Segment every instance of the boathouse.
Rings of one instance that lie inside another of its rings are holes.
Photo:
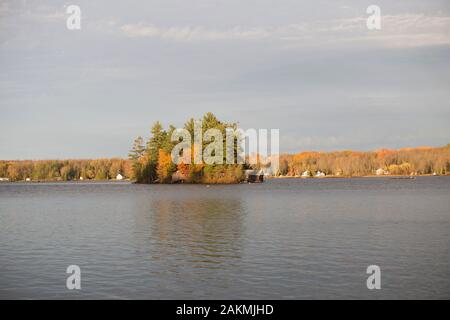
[[[245,170],[245,180],[246,182],[255,183],[264,182],[264,171],[262,170]]]

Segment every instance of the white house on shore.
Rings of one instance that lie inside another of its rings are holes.
[[[325,175],[325,173],[320,171],[321,170],[317,171],[316,175],[314,176],[319,177],[324,177]]]
[[[116,177],[116,180],[123,180],[124,177],[119,173],[118,173]]]
[[[378,168],[376,171],[376,175],[388,175],[389,173],[390,172],[386,170],[381,168]]]
[[[310,172],[307,170],[303,172],[301,176],[302,177],[310,177]]]

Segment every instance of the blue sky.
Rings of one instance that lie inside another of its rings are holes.
[[[198,117],[210,110],[226,121],[238,121],[242,128],[280,128],[280,151],[326,150],[394,148],[425,145],[440,146],[450,142],[450,3],[446,1],[270,1],[266,0],[118,1],[3,1],[0,5],[0,159],[24,159],[125,157],[134,138],[139,135],[147,137],[151,124],[157,120],[179,126],[190,117]],[[66,7],[72,3],[81,7],[81,30],[71,31],[66,28]],[[381,30],[368,30],[366,26],[366,8],[373,3],[381,7]]]

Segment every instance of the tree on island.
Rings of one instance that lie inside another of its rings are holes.
[[[130,151],[129,155],[128,155],[130,160],[135,160],[139,159],[143,155],[145,151],[144,140],[141,136],[138,136],[134,141],[132,149]]]
[[[177,129],[173,126],[169,126],[167,132],[163,127],[158,120],[153,126],[151,130],[151,135],[147,143],[144,151],[138,154],[135,150],[141,150],[138,146],[143,145],[141,140],[136,139],[130,154],[130,158],[133,162],[134,176],[137,183],[167,183],[176,182],[199,183],[237,183],[243,180],[244,174],[244,165],[240,164],[194,164],[193,160],[190,164],[184,163],[176,164],[172,162],[171,153],[177,141],[172,141],[172,133]],[[225,147],[226,128],[237,129],[237,123],[229,123],[221,122],[213,113],[206,113],[201,120],[201,128],[203,133],[210,129],[218,129],[222,134],[223,140],[219,142]],[[185,123],[184,127],[190,134],[192,139],[195,135],[195,119],[190,119]],[[204,139],[201,148],[201,152],[206,151],[210,142]],[[234,157],[237,153],[237,139],[233,145]],[[193,158],[195,141],[191,141],[192,148],[191,153]],[[212,152],[213,156],[220,156],[220,154],[216,154]],[[223,156],[225,161],[226,155],[224,151]]]

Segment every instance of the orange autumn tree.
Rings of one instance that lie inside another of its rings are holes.
[[[190,171],[189,167],[190,166],[184,163],[182,161],[177,167],[178,170],[182,176],[188,176]]]
[[[164,183],[166,182],[170,182],[172,173],[176,171],[176,166],[172,161],[171,154],[164,151],[164,150],[160,149],[158,155],[157,175],[160,182]]]

